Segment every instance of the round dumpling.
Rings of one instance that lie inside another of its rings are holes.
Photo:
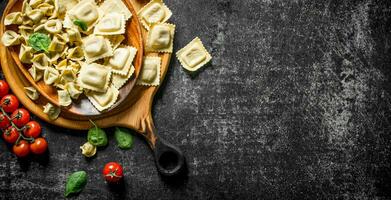
[[[22,18],[22,14],[19,12],[14,12],[9,14],[5,17],[4,24],[4,25],[8,25],[15,24],[19,25],[22,24],[23,20]]]
[[[20,43],[20,35],[13,31],[8,30],[4,32],[2,38],[2,42],[4,46],[8,46],[19,45]]]
[[[52,34],[56,34],[61,32],[62,28],[62,24],[60,20],[48,20],[45,24],[44,28],[45,28],[46,31]]]

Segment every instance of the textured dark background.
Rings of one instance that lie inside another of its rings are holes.
[[[96,158],[87,161],[80,153],[79,146],[86,141],[85,133],[58,128],[44,123],[44,133],[50,144],[50,153],[46,159],[33,158],[29,161],[20,161],[8,151],[4,143],[0,142],[0,199],[62,199],[66,176],[76,170],[86,170],[90,177],[85,190],[74,199],[297,199],[391,199],[391,137],[390,133],[391,85],[391,32],[391,2],[387,0],[344,0],[165,0],[174,13],[171,21],[177,25],[175,44],[176,51],[198,35],[214,57],[212,64],[195,77],[187,75],[174,57],[164,84],[156,98],[153,112],[156,124],[162,136],[181,147],[187,157],[189,171],[188,178],[178,181],[164,181],[157,173],[152,156],[145,142],[140,138],[136,138],[134,148],[129,151],[118,150],[111,138],[109,147],[99,152]],[[117,161],[123,164],[125,171],[125,187],[117,189],[107,187],[99,173],[107,161]],[[2,0],[0,4],[3,8],[6,2]]]

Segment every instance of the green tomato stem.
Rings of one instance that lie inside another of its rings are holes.
[[[5,116],[9,119],[11,126],[17,130],[19,134],[17,141],[14,143],[17,144],[19,143],[21,139],[23,139],[30,142],[34,142],[34,138],[32,137],[25,137],[22,132],[23,132],[24,129],[26,129],[26,125],[21,128],[19,128],[12,122],[13,118],[10,118],[7,113],[6,113],[2,107],[0,107],[0,110],[4,116]],[[8,135],[10,134],[8,130],[7,130],[5,134]]]

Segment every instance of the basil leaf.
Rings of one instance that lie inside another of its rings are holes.
[[[129,130],[124,128],[120,128],[116,127],[115,131],[115,135],[114,135],[117,142],[117,146],[121,149],[130,149],[132,147],[133,143],[133,137],[129,131]]]
[[[88,142],[95,146],[100,147],[106,146],[108,143],[107,135],[106,135],[105,131],[97,126],[96,125],[96,124],[91,121],[91,122],[94,126],[93,128],[89,129],[88,134]]]
[[[73,21],[74,24],[80,27],[83,31],[87,31],[88,27],[87,23],[81,20],[77,19]]]
[[[73,194],[76,194],[82,191],[87,183],[87,173],[84,171],[77,171],[79,172],[75,172],[69,176],[67,180],[65,193],[65,197],[67,197]]]
[[[48,52],[48,49],[51,42],[51,40],[49,36],[45,34],[36,32],[38,33],[34,33],[29,36],[28,43],[35,51],[43,51]]]

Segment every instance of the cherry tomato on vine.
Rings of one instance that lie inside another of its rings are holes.
[[[23,132],[26,137],[31,137],[36,138],[40,135],[41,131],[41,127],[39,123],[35,121],[31,121],[29,122],[24,126],[26,127]]]
[[[8,83],[4,80],[0,80],[0,98],[8,94],[9,90],[9,87]]]
[[[48,145],[47,141],[43,138],[41,137],[42,138],[38,138],[34,139],[34,142],[30,144],[30,151],[35,154],[42,154],[47,150],[48,146]]]
[[[3,138],[6,142],[10,144],[14,144],[17,140],[18,139],[20,134],[15,128],[11,126],[12,127],[10,127],[3,132]]]
[[[109,183],[117,183],[122,179],[123,175],[123,169],[121,165],[115,162],[110,162],[105,165],[102,173],[103,173],[105,180]]]
[[[17,145],[16,143],[13,147],[13,150],[14,154],[18,157],[23,157],[27,156],[30,152],[30,147],[29,149],[30,144],[25,140],[21,140]]]
[[[0,129],[4,129],[9,127],[10,126],[10,122],[7,116],[2,113],[0,113]]]
[[[30,121],[30,114],[26,109],[22,108],[21,108],[14,111],[11,116],[12,121],[16,126],[21,127],[23,126]]]
[[[19,101],[15,95],[10,94],[5,96],[0,100],[1,106],[5,112],[11,113],[15,111],[19,106]]]

